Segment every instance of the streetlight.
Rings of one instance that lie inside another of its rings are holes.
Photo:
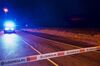
[[[8,8],[3,8],[3,11],[6,13],[8,13],[9,9],[8,11]]]
[[[7,9],[9,8],[3,8],[3,10],[5,14],[5,19],[7,19],[7,15],[9,14],[7,14],[9,10]]]

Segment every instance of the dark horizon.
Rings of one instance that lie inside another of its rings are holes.
[[[7,0],[4,0],[0,1],[0,13],[1,13],[0,17],[1,19],[0,21],[2,24],[5,18],[5,16],[2,10],[3,7],[8,7],[9,9],[8,17],[6,18],[14,20],[19,25],[23,25],[28,24],[29,26],[38,27],[75,27],[92,28],[100,28],[100,22],[99,18],[100,14],[100,8],[99,1],[89,0],[91,1],[83,0],[61,0],[63,1],[59,0],[55,1],[57,0],[9,0],[11,1]]]

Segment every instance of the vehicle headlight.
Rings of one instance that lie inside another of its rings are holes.
[[[14,28],[11,28],[11,30],[14,30]]]
[[[5,30],[9,30],[9,28],[5,28]]]

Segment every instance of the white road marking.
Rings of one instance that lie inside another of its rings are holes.
[[[30,48],[34,50],[39,54],[41,55],[42,53],[32,46],[27,42],[26,41],[22,39],[23,41],[23,43],[24,41],[26,45],[27,44]],[[59,66],[59,65],[50,59],[46,59],[54,65],[57,66]]]
[[[48,39],[41,37],[30,34],[33,36],[40,38],[47,40],[56,42],[57,43],[62,43],[64,45],[69,46],[67,45],[78,48],[83,48],[78,46],[77,46],[65,43],[59,42],[54,40]],[[100,53],[100,52],[96,51],[94,51],[92,52]]]

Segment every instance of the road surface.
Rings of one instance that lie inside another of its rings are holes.
[[[75,49],[80,48],[82,48],[77,46],[71,45],[68,43],[64,43],[48,39],[36,36],[32,34],[27,33],[19,31],[15,34],[3,34],[1,31],[0,36],[0,60],[4,60],[18,58],[28,56],[42,54],[53,52],[68,50]],[[54,59],[49,59],[38,61],[27,63],[12,65],[8,65],[11,66],[100,66],[100,52],[96,51],[92,52],[90,52],[79,54],[72,55],[68,56],[53,58]]]

